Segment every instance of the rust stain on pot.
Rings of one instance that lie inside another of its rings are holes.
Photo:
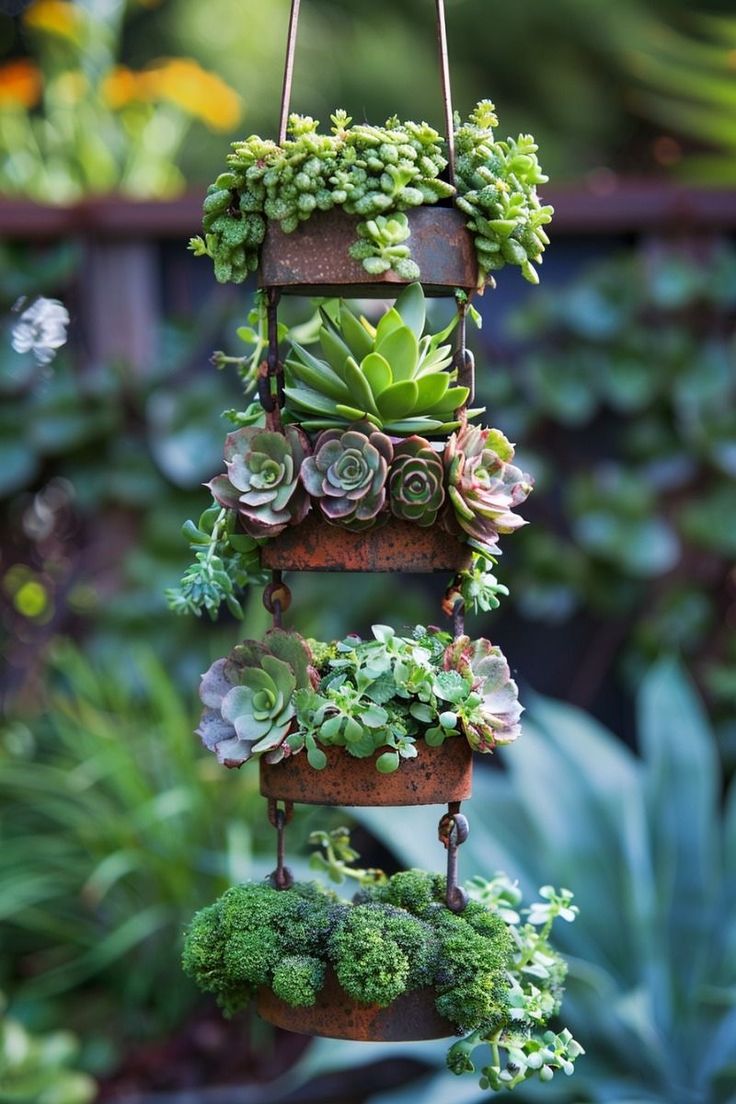
[[[469,566],[472,550],[437,525],[425,528],[404,520],[392,519],[382,527],[363,532],[354,532],[325,522],[317,512],[309,515],[303,522],[264,544],[261,551],[262,564],[269,569],[304,571],[407,572],[423,573],[436,572],[457,572]]]
[[[403,994],[386,1008],[358,1004],[342,990],[333,971],[328,968],[323,989],[317,996],[315,1005],[308,1007],[292,1007],[274,995],[269,988],[263,987],[257,992],[256,1007],[259,1015],[271,1024],[299,1034],[362,1041],[410,1041],[448,1037],[457,1034],[452,1024],[439,1015],[435,1007],[433,990],[426,988]]]
[[[280,287],[285,293],[350,296],[352,289],[356,294],[383,297],[396,295],[404,284],[392,270],[378,275],[368,274],[360,262],[350,257],[348,250],[357,237],[357,225],[361,218],[337,209],[327,212],[317,212],[290,234],[285,234],[276,222],[269,222],[261,254],[259,281],[261,287]],[[413,260],[418,264],[425,295],[446,295],[449,289],[457,287],[471,291],[476,288],[478,274],[474,245],[463,214],[453,207],[425,206],[407,212],[411,233],[408,242]]]
[[[311,767],[304,752],[275,764],[260,760],[260,792],[265,797],[300,803],[333,806],[402,806],[444,804],[468,800],[472,792],[472,749],[462,736],[448,738],[440,747],[431,747],[422,741],[417,742],[417,758],[402,760],[398,770],[385,775],[376,769],[375,761],[380,751],[368,758],[356,758],[340,747],[323,748],[327,757],[327,767],[318,771]]]

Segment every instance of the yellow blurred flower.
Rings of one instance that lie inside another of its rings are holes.
[[[231,131],[241,118],[241,101],[239,95],[215,74],[204,70],[192,58],[163,59],[140,74],[148,100],[163,99],[175,104],[192,117],[198,118],[214,130]]]
[[[83,17],[79,9],[76,5],[65,0],[36,0],[26,11],[23,18],[26,25],[43,31],[50,32],[71,39],[77,39]]]
[[[41,74],[38,68],[29,59],[22,59],[0,66],[0,107],[12,105],[28,108],[35,106],[40,98],[42,86]]]

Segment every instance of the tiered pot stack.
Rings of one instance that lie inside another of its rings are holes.
[[[269,881],[235,886],[193,919],[185,940],[184,967],[231,1014],[254,998],[262,1018],[295,1032],[362,1040],[411,1040],[470,1033],[451,1048],[447,1061],[455,1073],[472,1072],[471,1051],[490,1042],[494,1062],[482,1070],[483,1087],[510,1088],[536,1073],[546,1081],[557,1068],[569,1073],[581,1049],[569,1033],[544,1031],[560,1004],[565,964],[547,940],[553,918],[574,919],[570,891],[547,888],[529,923],[523,923],[518,888],[504,876],[458,884],[458,851],[470,831],[460,804],[472,796],[472,751],[487,752],[518,737],[521,708],[507,662],[496,645],[464,634],[465,600],[486,611],[504,591],[491,572],[500,537],[524,523],[515,511],[532,489],[502,432],[473,425],[474,362],[465,342],[470,300],[508,262],[534,283],[551,211],[538,203],[535,184],[543,179],[531,137],[495,142],[493,105],[483,100],[466,126],[456,129],[450,101],[443,3],[435,0],[447,130],[444,142],[428,124],[351,125],[344,111],[334,113],[332,135],[320,135],[315,120],[295,115],[287,124],[299,1],[293,0],[278,145],[255,136],[234,145],[228,168],[209,189],[204,205],[204,237],[192,240],[193,252],[211,257],[218,280],[238,283],[257,267],[268,356],[254,368],[259,400],[240,415],[224,446],[227,472],[209,483],[216,503],[190,531],[198,551],[187,601],[196,613],[205,608],[199,583],[219,579],[231,610],[234,597],[220,557],[226,553],[272,573],[263,598],[274,624],[263,641],[243,640],[202,676],[200,738],[224,766],[234,769],[258,757],[261,790],[277,837],[277,865]],[[357,869],[345,830],[316,833],[327,854],[314,857],[335,882],[354,877],[361,888],[350,903],[314,883],[296,883],[285,863],[285,833],[296,803],[329,806],[444,806],[437,833],[447,855],[446,876],[411,869],[392,876]],[[313,641],[281,626],[292,599],[283,574],[296,571],[377,572],[448,572],[453,577],[442,606],[453,631],[417,626],[405,637],[388,625],[373,625],[374,640]],[[282,362],[278,305],[285,294],[331,298],[321,309],[320,358],[295,340]],[[452,298],[458,313],[452,324],[437,334],[425,334],[425,296]],[[350,311],[346,299],[394,299],[375,326]]]

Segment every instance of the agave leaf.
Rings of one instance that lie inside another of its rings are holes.
[[[417,282],[409,285],[403,290],[395,302],[395,308],[400,315],[404,323],[413,333],[418,340],[421,336],[424,330],[426,315],[426,308],[425,299],[421,284]]]
[[[335,401],[311,388],[285,386],[284,393],[293,408],[305,410],[311,413],[332,415],[337,408]]]
[[[392,420],[404,418],[410,415],[415,408],[418,394],[418,384],[412,380],[403,380],[393,384],[381,393],[377,400],[380,414],[384,420],[388,419]]]
[[[378,416],[379,411],[369,383],[363,374],[359,366],[352,357],[348,357],[344,365],[345,378],[349,391],[349,399],[357,406],[364,406],[365,410]]]
[[[450,379],[446,372],[438,372],[422,377],[416,381],[418,390],[417,406],[422,412],[434,410],[444,400],[449,388]]]
[[[458,409],[466,403],[469,396],[469,388],[460,386],[448,388],[441,400],[432,407],[428,408],[425,413],[430,414],[439,413],[445,411],[451,412]]]
[[[430,372],[445,370],[452,362],[453,358],[453,351],[451,345],[443,345],[436,348],[429,349],[423,357],[420,346],[419,362],[415,378],[422,376]]]
[[[435,349],[446,342],[453,332],[459,321],[459,317],[456,312],[451,320],[444,329],[434,334],[430,335],[430,348]]]
[[[391,308],[381,318],[376,328],[375,335],[375,347],[392,332],[402,326],[402,320],[400,315],[395,308]]]
[[[377,342],[375,350],[389,362],[394,382],[413,380],[418,362],[418,345],[417,338],[407,326],[401,326]]]
[[[330,366],[337,374],[341,377],[344,363],[347,357],[351,355],[351,349],[334,330],[327,324],[320,329],[319,341],[321,348]]]
[[[360,368],[371,389],[374,396],[380,395],[393,381],[391,368],[386,358],[375,352],[371,352],[362,360]]]
[[[360,363],[373,349],[373,338],[366,329],[344,303],[340,306],[340,326],[343,338],[349,348],[351,355]]]
[[[335,411],[349,422],[367,420],[380,427],[382,421],[381,416],[364,410],[360,410],[355,407],[342,404],[336,404]]]
[[[321,392],[333,399],[340,401],[350,398],[350,391],[347,385],[339,376],[326,366],[318,372],[310,366],[300,361],[292,360],[287,360],[285,367],[295,376],[313,390]]]
[[[443,423],[435,419],[423,417],[385,421],[383,428],[386,432],[409,436],[413,434],[432,434],[444,429]],[[458,428],[459,423],[452,424],[452,429]]]
[[[296,354],[296,358],[290,356],[289,360],[297,359],[317,372],[322,372],[330,367],[326,362],[320,359],[296,342],[292,343],[292,349]]]

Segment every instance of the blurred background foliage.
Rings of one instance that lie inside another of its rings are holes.
[[[215,771],[193,739],[197,675],[243,631],[225,615],[214,625],[169,614],[163,596],[188,561],[180,524],[207,504],[201,485],[221,465],[222,409],[238,405],[237,380],[207,364],[213,347],[234,354],[250,294],[217,287],[178,242],[161,244],[154,229],[143,244],[155,273],[156,354],[143,366],[95,353],[87,294],[95,237],[82,231],[67,240],[17,241],[0,247],[0,623],[9,663],[1,685],[6,718],[0,739],[0,986],[11,1004],[0,1016],[0,1100],[85,1104],[94,1075],[105,1099],[142,1101],[160,1091],[269,1081],[297,1061],[294,1074],[262,1096],[273,1104],[281,1090],[345,1104],[422,1073],[409,1089],[390,1088],[382,1104],[478,1102],[478,1089],[440,1074],[435,1047],[389,1050],[357,1086],[351,1072],[308,1089],[311,1078],[379,1060],[376,1049],[306,1042],[268,1030],[253,1017],[225,1025],[178,971],[178,933],[189,914],[234,880],[270,869],[273,843],[253,774]],[[498,574],[513,592],[496,615],[472,620],[470,629],[502,643],[522,683],[579,708],[535,698],[524,738],[496,770],[479,772],[465,873],[503,867],[529,891],[545,881],[569,882],[584,910],[570,937],[572,1014],[588,1055],[574,1083],[544,1089],[548,1099],[589,1103],[728,1104],[736,1087],[733,933],[734,799],[721,819],[718,798],[736,763],[736,574],[736,370],[736,249],[727,234],[696,232],[684,215],[663,231],[553,240],[541,290],[508,279],[479,303],[485,327],[473,335],[480,396],[538,480],[526,513],[534,524],[507,543]],[[211,178],[231,136],[276,129],[288,0],[78,0],[34,0],[22,18],[0,17],[0,196],[67,203],[111,193],[164,200]],[[534,130],[549,174],[604,194],[617,173],[728,186],[735,180],[736,25],[730,0],[560,0],[508,6],[495,0],[446,0],[454,95],[463,113],[482,95],[494,97],[506,130]],[[441,123],[433,18],[429,0],[311,0],[303,5],[293,107],[324,118],[339,104],[358,118],[382,119],[396,112]],[[311,577],[293,579],[292,624],[326,639],[388,617],[398,625],[436,619],[444,579]],[[69,344],[46,369],[10,347],[14,302],[37,293],[62,298],[72,316]],[[440,867],[433,821],[384,813],[360,816],[358,844],[374,863],[422,862]],[[302,809],[289,832],[294,867],[309,829],[331,818]],[[267,625],[259,594],[248,596],[246,631],[256,637]],[[312,307],[292,301],[285,320],[302,321]],[[710,716],[707,723],[682,668],[687,667]]]

